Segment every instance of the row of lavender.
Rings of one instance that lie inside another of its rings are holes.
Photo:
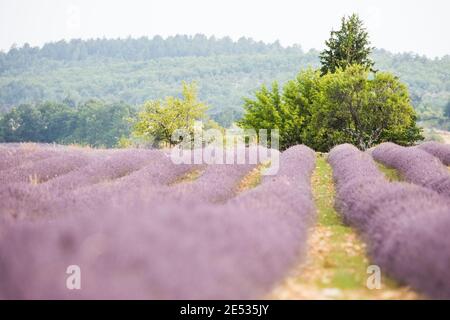
[[[0,204],[1,210],[16,218],[26,218],[44,215],[56,215],[96,209],[99,203],[115,201],[123,202],[125,197],[136,196],[145,197],[147,201],[153,200],[159,202],[181,200],[192,202],[223,202],[234,194],[234,188],[239,180],[252,169],[256,168],[254,164],[233,165],[176,165],[170,160],[169,155],[157,150],[88,151],[81,149],[66,149],[59,148],[40,148],[30,150],[26,148],[4,149],[0,161],[1,182],[0,197],[4,200]],[[169,186],[180,177],[195,170],[204,172],[194,183]],[[248,161],[250,151],[248,148],[245,155]]]
[[[333,168],[333,173],[337,188],[336,205],[346,222],[358,229],[368,245],[368,252],[374,264],[380,266],[383,271],[400,281],[433,298],[450,298],[450,278],[447,273],[450,265],[450,206],[448,198],[430,189],[412,184],[400,182],[390,183],[380,171],[370,155],[362,152],[350,145],[341,145],[334,148],[329,155],[329,161]],[[392,146],[388,144],[373,152],[376,158],[380,150]]]
[[[450,172],[444,164],[448,163],[450,159],[450,146],[445,144],[429,143],[424,144],[417,147],[404,147],[391,143],[383,143],[375,148],[371,153],[374,159],[390,167],[397,169],[405,180],[426,187],[450,198]]]
[[[265,294],[304,253],[307,229],[315,217],[309,181],[315,162],[314,152],[303,146],[297,146],[281,153],[280,168],[278,175],[264,178],[260,186],[236,196],[236,185],[256,165],[211,165],[207,166],[175,165],[162,151],[140,150],[110,151],[91,151],[60,148],[38,147],[31,150],[27,148],[2,146],[0,150],[0,208],[3,221],[0,226],[0,298],[115,298],[162,299],[257,298]],[[66,288],[66,267],[75,264],[82,270],[82,289],[71,291]],[[173,184],[192,170],[203,171],[202,175],[193,182]]]
[[[450,145],[431,141],[430,142],[426,142],[419,145],[418,148],[419,148],[431,154],[440,160],[444,165],[449,166],[450,166]]]

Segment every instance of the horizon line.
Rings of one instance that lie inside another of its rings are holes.
[[[39,44],[32,44],[28,42],[18,43],[12,43],[8,49],[0,48],[0,53],[7,54],[14,48],[21,49],[28,44],[30,47],[42,49],[46,44],[54,44],[60,42],[64,42],[68,43],[79,40],[84,41],[113,40],[128,40],[126,39],[138,40],[144,38],[151,40],[156,37],[160,37],[165,41],[170,38],[174,38],[178,36],[185,37],[192,39],[197,35],[204,36],[208,39],[214,38],[218,40],[229,38],[233,43],[237,43],[241,39],[246,39],[254,41],[256,43],[262,43],[265,45],[273,45],[278,44],[282,49],[299,48],[305,53],[313,51],[321,52],[324,49],[310,48],[305,48],[299,43],[294,43],[290,45],[283,45],[279,39],[272,42],[262,40],[258,40],[252,37],[243,35],[236,39],[231,36],[217,36],[213,34],[208,35],[203,33],[187,34],[181,34],[179,33],[171,35],[163,36],[158,34],[151,36],[147,35],[135,36],[129,35],[125,37],[110,37],[102,36],[94,37],[62,38],[58,40],[52,40]],[[413,51],[392,51],[386,48],[372,47],[376,50],[380,50],[385,51],[394,55],[411,55],[419,57],[424,57],[430,60],[441,60],[447,57],[450,57],[450,52],[443,55],[438,55],[430,56],[424,53],[420,53]]]

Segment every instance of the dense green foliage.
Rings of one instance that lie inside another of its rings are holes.
[[[420,130],[416,125],[416,114],[411,104],[408,89],[396,76],[387,72],[373,72],[372,68],[374,64],[368,57],[371,50],[368,46],[368,35],[365,31],[362,22],[355,14],[347,20],[343,18],[341,30],[331,33],[331,39],[326,42],[327,48],[321,55],[322,68],[316,71],[310,70],[300,73],[297,78],[288,82],[281,93],[276,82],[269,91],[264,85],[255,95],[255,99],[246,99],[244,107],[245,114],[238,124],[244,128],[265,129],[275,128],[280,130],[280,146],[284,149],[296,144],[305,144],[319,151],[327,151],[337,144],[350,143],[364,150],[384,141],[389,141],[404,145],[410,145],[423,138]]]
[[[321,77],[319,71],[309,70],[303,71],[293,80],[286,83],[281,93],[276,82],[269,91],[264,85],[255,95],[255,99],[246,99],[244,117],[238,122],[242,127],[259,129],[264,128],[275,128],[280,130],[280,145],[283,149],[296,144],[305,144],[319,151],[327,151],[335,145],[343,143],[351,143],[363,149],[385,141],[392,141],[405,146],[421,139],[420,130],[415,124],[416,116],[410,102],[407,87],[390,73],[379,72],[372,76],[363,66],[355,65],[349,67],[345,70],[340,69]]]
[[[319,86],[320,77],[317,73],[310,69],[300,73],[295,80],[288,81],[285,85],[281,93],[279,89],[278,83],[274,82],[270,90],[263,85],[261,89],[255,93],[255,99],[246,98],[244,106],[245,112],[243,118],[238,121],[239,126],[248,129],[254,129],[258,132],[261,129],[278,129],[280,133],[280,148],[285,149],[290,146],[301,143],[305,143],[305,133],[311,117],[311,111],[313,100],[317,93]]]
[[[135,113],[133,108],[123,103],[106,103],[94,100],[75,106],[64,103],[52,103],[48,102],[34,105],[24,104],[14,108],[0,117],[0,142],[26,142],[30,141],[48,143],[54,142],[67,144],[74,143],[85,145],[109,147],[116,146],[121,137],[129,137],[130,131],[129,119],[134,117]]]
[[[335,73],[329,73],[320,79],[318,93],[315,97],[311,112],[312,116],[307,132],[306,142],[319,150],[328,150],[337,144],[350,143],[364,150],[382,142],[389,141],[404,145],[410,145],[422,138],[415,122],[416,118],[415,112],[411,105],[408,90],[401,82],[390,73],[378,72],[371,76],[365,67],[355,65],[349,66],[344,70],[338,68]]]
[[[158,146],[162,143],[172,145],[179,141],[173,134],[178,130],[184,130],[193,135],[195,122],[206,120],[206,115],[207,105],[197,100],[197,89],[195,84],[191,84],[183,83],[182,90],[182,98],[172,97],[167,97],[164,101],[158,100],[148,101],[143,105],[143,109],[139,112],[137,120],[134,125],[133,136],[152,143],[154,145]]]
[[[26,69],[44,60],[63,61],[81,61],[94,57],[104,59],[122,59],[128,61],[140,61],[165,57],[201,56],[247,54],[261,54],[285,51],[278,42],[267,44],[243,37],[235,42],[228,37],[217,39],[213,36],[208,38],[200,33],[194,36],[178,35],[164,39],[160,35],[150,39],[143,37],[136,39],[93,39],[85,41],[73,38],[69,43],[64,40],[53,43],[47,43],[41,48],[32,47],[26,44],[21,48],[12,47],[8,54],[0,54],[0,74],[10,70]]]
[[[47,44],[40,49],[27,46],[12,49],[7,53],[0,53],[0,109],[9,110],[14,106],[46,101],[67,101],[79,105],[91,99],[100,99],[109,103],[124,101],[131,105],[141,105],[146,101],[176,95],[181,81],[197,81],[199,88],[199,98],[210,106],[207,114],[226,127],[242,116],[242,97],[249,96],[263,84],[269,85],[276,80],[281,86],[296,76],[299,70],[319,67],[319,52],[312,50],[304,53],[299,47],[282,48],[277,43],[265,44],[246,39],[234,42],[227,38],[217,39],[198,35],[194,37],[181,36],[168,38],[108,40],[103,39],[83,41],[77,40]],[[430,59],[412,54],[393,54],[383,50],[374,50],[371,56],[377,65],[377,69],[392,72],[408,85],[413,103],[422,121],[432,121],[443,118],[443,109],[450,97],[450,57]]]
[[[326,43],[326,49],[320,54],[320,58],[322,66],[321,69],[322,75],[329,73],[333,73],[340,68],[344,70],[349,66],[355,64],[361,65],[367,69],[372,70],[374,63],[370,58],[370,54],[373,49],[370,45],[367,32],[363,25],[363,23],[355,13],[347,18],[343,17],[341,22],[341,26],[340,30],[331,32],[330,39]]]

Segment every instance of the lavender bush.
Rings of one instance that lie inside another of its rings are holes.
[[[146,165],[154,162],[155,158],[165,157],[161,152],[149,150],[129,149],[131,150],[120,150],[110,154],[105,157],[99,157],[89,165],[53,180],[48,183],[47,187],[55,191],[70,190],[83,186],[109,181],[123,177],[142,168]]]
[[[117,201],[124,195],[128,196],[134,192],[143,193],[148,185],[169,183],[192,169],[190,166],[173,164],[167,155],[159,151],[137,150],[127,150],[114,152],[106,151],[101,154],[95,151],[89,164],[45,182],[31,186],[27,183],[15,183],[11,181],[0,186],[0,211],[16,218],[23,218],[47,215],[54,215],[69,214],[87,210],[89,208],[97,208],[97,203],[107,203],[113,201]],[[55,156],[54,165],[64,167],[68,161],[67,155]],[[19,170],[14,171],[27,177],[28,173],[24,174]],[[47,167],[47,171],[54,171],[54,167]],[[41,165],[44,172],[46,167]],[[4,179],[0,174],[0,180]]]
[[[77,188],[67,188],[60,192],[66,202],[58,209],[67,213],[55,219],[44,218],[37,221],[5,221],[0,224],[0,298],[55,298],[60,299],[97,298],[177,299],[258,298],[267,292],[304,253],[307,228],[315,216],[309,181],[314,165],[314,151],[298,145],[281,154],[280,170],[278,176],[265,178],[260,186],[233,197],[233,187],[253,166],[208,166],[201,177],[192,182],[170,185],[170,174],[165,175],[163,171],[180,168],[178,173],[187,172],[193,167],[188,165],[170,167],[162,157],[137,171],[109,182],[79,183]],[[70,291],[65,287],[66,267],[73,264],[80,265],[82,274],[82,289]],[[194,202],[183,196],[176,201],[171,196],[156,198],[151,195],[166,192],[183,192],[182,185],[191,185],[189,195],[200,190],[208,195]],[[78,202],[72,203],[65,195],[77,195],[87,189],[93,200],[90,207]],[[43,194],[49,194],[41,203],[49,208],[55,203],[54,194],[44,191],[52,184],[50,180],[37,188]],[[153,165],[160,169],[160,175],[149,169]],[[222,191],[219,187],[221,182],[227,187]],[[25,200],[29,209],[35,205]],[[140,188],[132,188],[134,181]],[[105,176],[102,170],[98,175]],[[6,195],[0,194],[3,201]]]
[[[426,142],[419,145],[418,148],[423,150],[431,154],[437,158],[440,159],[443,164],[447,166],[450,166],[450,145],[431,141],[430,142]]]
[[[64,152],[64,153],[49,157],[41,160],[29,162],[9,169],[3,170],[0,176],[0,183],[3,184],[19,182],[38,184],[45,182],[49,180],[68,173],[72,171],[86,166],[91,160],[89,156],[82,154],[76,154],[68,152]]]
[[[63,211],[68,211],[67,204],[74,204],[77,209],[80,205],[85,208],[94,206],[100,201],[114,201],[118,203],[128,203],[138,201],[134,198],[142,198],[149,203],[168,202],[181,202],[194,204],[211,203],[223,203],[235,195],[237,186],[241,179],[257,165],[251,164],[233,165],[229,164],[193,165],[175,165],[163,154],[159,152],[159,159],[153,159],[152,164],[140,170],[122,178],[116,180],[112,183],[88,186],[79,188],[65,195],[53,206],[54,210]],[[204,171],[196,180],[172,185],[175,179],[194,170]],[[246,162],[248,160],[249,150],[246,149]],[[66,209],[57,209],[59,207]]]
[[[377,147],[371,152],[374,159],[390,167],[397,169],[407,181],[432,189],[443,195],[450,197],[450,171],[436,157],[425,151],[415,147],[404,147],[396,145],[392,143],[383,143]]]
[[[374,263],[380,266],[382,270],[401,282],[409,285],[421,292],[434,298],[450,298],[450,279],[447,274],[450,266],[450,232],[450,205],[447,198],[429,189],[406,183],[391,183],[378,171],[374,162],[368,154],[361,152],[351,145],[342,145],[334,148],[330,153],[329,161],[333,168],[333,175],[337,186],[336,204],[337,208],[347,223],[357,228],[368,245],[368,252]],[[395,148],[389,144],[383,148]]]
[[[0,171],[20,166],[27,163],[30,163],[48,158],[57,154],[56,150],[53,148],[41,148],[37,146],[28,144],[24,145],[20,145],[20,144],[15,147],[8,146],[8,144],[3,144],[0,149]]]

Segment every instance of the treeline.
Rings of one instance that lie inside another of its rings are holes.
[[[282,83],[293,77],[298,69],[317,64],[317,53],[312,52],[307,54],[291,53],[255,54],[194,57],[163,58],[144,61],[107,60],[103,59],[72,62],[45,60],[24,71],[12,71],[0,76],[0,110],[6,111],[17,105],[46,101],[62,101],[67,98],[82,103],[89,99],[99,99],[110,102],[123,101],[132,105],[142,105],[146,100],[160,99],[177,94],[181,81],[196,82],[199,87],[199,98],[210,106],[209,115],[224,126],[228,126],[234,121],[242,116],[243,97],[249,95],[263,83],[270,82],[274,79]]]
[[[243,116],[243,98],[251,95],[263,84],[269,86],[276,80],[281,86],[297,75],[300,70],[319,67],[319,52],[312,50],[304,52],[298,47],[283,48],[278,43],[266,44],[245,38],[233,42],[230,38],[216,38],[197,35],[195,36],[177,36],[164,39],[160,37],[133,39],[108,39],[62,41],[45,45],[41,48],[34,48],[26,45],[20,48],[13,48],[6,53],[0,53],[0,111],[6,112],[19,104],[31,104],[69,99],[80,105],[91,99],[96,99],[112,103],[123,101],[134,106],[142,105],[146,101],[176,95],[181,81],[197,82],[199,98],[210,106],[208,113],[215,121],[226,127]],[[397,54],[375,49],[371,55],[379,70],[391,72],[407,84],[414,107],[421,121],[427,121],[442,127],[448,122],[443,117],[443,108],[450,99],[450,55],[436,60],[408,53]]]
[[[257,42],[250,38],[241,37],[238,41],[234,41],[228,37],[221,38],[207,37],[201,33],[194,36],[178,35],[164,39],[160,36],[156,36],[151,39],[144,37],[137,39],[130,38],[124,39],[94,39],[86,40],[74,39],[68,42],[64,40],[45,44],[42,48],[32,47],[27,43],[21,48],[13,47],[6,53],[0,53],[0,73],[13,69],[23,69],[43,59],[66,61],[76,61],[85,60],[91,57],[100,58],[111,58],[135,61],[152,59],[164,57],[205,56],[214,55],[249,54],[289,51],[300,51],[299,47],[282,48],[278,41],[273,43],[267,44],[261,41]]]
[[[137,110],[124,103],[107,103],[96,100],[92,100],[76,106],[72,101],[66,101],[62,103],[47,102],[38,104],[24,104],[14,108],[0,116],[0,142],[29,142],[29,141],[46,143],[77,144],[99,147],[112,147],[117,146],[121,138],[130,136],[131,123],[130,119],[134,118]]]

